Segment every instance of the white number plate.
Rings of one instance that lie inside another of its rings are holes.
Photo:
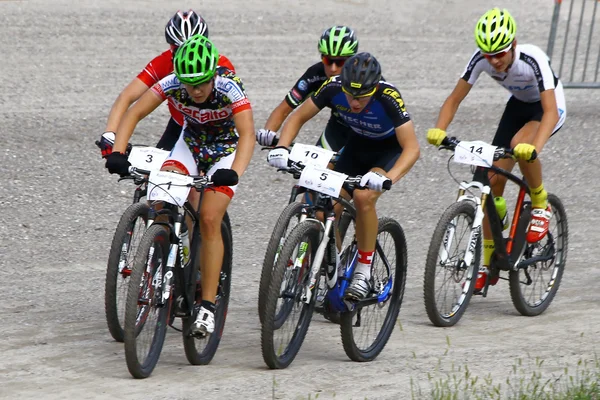
[[[133,146],[128,159],[132,166],[141,169],[153,171],[154,170],[160,170],[163,163],[168,156],[170,152],[153,147],[137,146]]]
[[[301,162],[305,165],[313,165],[317,167],[325,168],[335,153],[333,151],[311,145],[307,145],[298,143],[293,146],[289,157],[292,161]]]
[[[189,194],[191,187],[187,186],[193,183],[193,178],[189,176],[167,171],[152,171],[149,177],[148,192],[147,200],[156,201],[163,201],[180,206],[183,206]]]
[[[349,176],[329,169],[312,166],[305,167],[300,176],[299,185],[333,197],[338,197],[344,182],[347,178]]]
[[[494,153],[497,147],[481,141],[462,141],[456,146],[455,150],[454,161],[458,163],[487,167],[491,166],[494,160]]]

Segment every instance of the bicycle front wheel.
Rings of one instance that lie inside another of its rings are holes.
[[[522,263],[537,257],[543,261],[534,262],[525,267],[509,271],[509,283],[511,298],[516,309],[524,316],[536,316],[544,312],[553,300],[560,286],[566,262],[568,246],[568,223],[565,209],[559,198],[553,194],[549,194],[548,201],[552,209],[552,214],[548,233],[541,241],[531,244],[527,244],[524,251],[517,264]]]
[[[259,287],[258,300],[258,311],[260,322],[262,323],[265,310],[265,299],[267,295],[274,267],[287,236],[299,222],[304,207],[303,203],[297,202],[292,202],[286,206],[280,215],[274,228],[268,244],[263,263]]]
[[[443,213],[436,227],[430,243],[428,254],[426,260],[424,279],[424,301],[428,317],[435,326],[444,327],[453,326],[459,321],[466,309],[472,297],[481,257],[481,236],[479,230],[472,260],[468,266],[464,258],[469,252],[470,240],[475,214],[475,208],[471,202],[462,201],[453,204]]]
[[[145,202],[139,202],[130,205],[122,215],[114,234],[108,259],[105,283],[105,311],[107,323],[111,336],[118,342],[123,342],[124,333],[123,328],[127,289],[135,255],[145,229],[149,207]]]
[[[134,378],[146,378],[151,374],[158,361],[164,343],[171,298],[164,304],[162,297],[165,270],[170,247],[169,234],[163,225],[152,225],[143,236],[136,254],[133,268],[131,274],[126,303],[124,333],[125,356],[129,371]]]
[[[309,326],[314,308],[316,296],[316,289],[311,291],[309,279],[321,233],[321,224],[315,221],[307,220],[297,225],[286,240],[271,275],[268,292],[265,299],[265,306],[261,330],[261,343],[263,359],[270,369],[286,368],[295,358],[303,342]],[[318,283],[321,271],[320,267],[316,278]],[[306,301],[308,295],[312,296],[310,302]]]
[[[400,309],[405,287],[407,268],[407,246],[404,233],[399,223],[391,218],[380,218],[379,223],[376,251],[373,258],[372,267],[373,294],[367,297],[365,305],[359,302],[357,307],[352,311],[341,313],[340,327],[343,346],[347,355],[351,360],[361,362],[372,361],[381,353],[393,331]]]
[[[215,329],[213,333],[204,337],[198,337],[190,335],[191,326],[194,322],[194,315],[185,317],[183,321],[183,340],[186,357],[191,365],[206,365],[213,359],[218,347],[223,333],[228,307],[230,296],[232,265],[233,264],[231,236],[229,225],[225,219],[221,225],[222,235],[224,250],[223,262],[221,267],[220,280],[216,301],[215,324]],[[195,299],[199,302],[201,298]],[[199,308],[199,303],[195,305]]]

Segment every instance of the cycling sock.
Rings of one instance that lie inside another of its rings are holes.
[[[356,267],[355,272],[360,272],[368,278],[372,277],[371,276],[371,265],[373,257],[374,251],[366,251],[358,250],[358,258]]]
[[[543,182],[538,188],[530,188],[530,195],[532,202],[532,208],[540,208],[545,209],[547,206],[547,200],[548,194],[544,188]]]
[[[495,248],[494,240],[492,239],[484,239],[483,242],[483,260],[482,265],[486,267],[490,265],[491,258]]]
[[[206,300],[202,300],[201,302],[201,306],[214,314],[216,310],[216,306],[215,303]]]

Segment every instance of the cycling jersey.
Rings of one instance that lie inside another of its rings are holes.
[[[514,50],[514,59],[513,63],[506,72],[497,72],[485,58],[483,54],[478,50],[473,54],[461,77],[470,84],[474,85],[480,75],[483,71],[505,88],[516,98],[521,101],[530,103],[540,101],[540,92],[551,89],[555,89],[559,80],[552,70],[548,56],[539,48],[533,45],[526,44],[524,45],[517,45]]]
[[[341,119],[358,135],[375,140],[381,140],[395,135],[395,128],[400,126],[409,121],[410,117],[406,110],[402,97],[396,88],[383,80],[380,81],[376,91],[367,105],[360,113],[352,113],[346,97],[342,90],[340,76],[334,76],[324,83],[319,90],[313,94],[312,99],[315,105],[320,109],[327,106],[337,111]]]
[[[173,72],[173,54],[171,49],[168,49],[156,57],[146,65],[145,69],[138,74],[137,78],[149,87],[152,87],[153,85]],[[172,118],[181,126],[183,126],[183,117],[181,113],[180,114],[170,101],[169,104],[169,108]],[[218,65],[227,68],[235,74],[235,68],[227,57],[223,55],[219,55]]]
[[[208,100],[203,103],[195,103],[174,74],[169,75],[158,82],[150,89],[163,100],[168,99],[175,109],[184,114],[184,122],[182,136],[193,155],[200,170],[207,170],[221,158],[234,152],[237,146],[238,137],[232,115],[252,108],[245,93],[242,82],[233,72],[223,67],[218,67],[214,82],[214,89]]]

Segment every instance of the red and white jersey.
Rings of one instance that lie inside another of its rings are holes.
[[[170,48],[156,57],[146,65],[145,69],[138,74],[137,78],[139,79],[150,88],[155,84],[173,72],[173,54]],[[169,108],[172,118],[181,126],[183,126],[184,117],[169,101]],[[235,68],[227,57],[223,55],[219,55],[218,66],[224,67],[235,73]]]

